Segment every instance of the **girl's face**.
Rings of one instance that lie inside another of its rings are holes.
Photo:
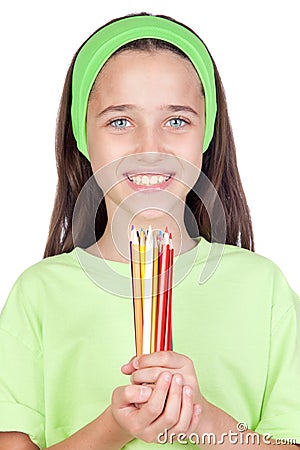
[[[135,194],[136,199],[156,198],[163,193],[170,192],[168,203],[179,197],[184,203],[186,195],[197,179],[201,168],[203,140],[205,124],[205,113],[204,98],[200,81],[196,72],[189,60],[183,58],[167,50],[161,50],[153,52],[144,52],[128,50],[111,57],[99,74],[90,97],[87,114],[87,139],[91,164],[94,173],[101,169],[98,181],[104,191],[111,190],[105,195],[107,210],[114,209],[131,194]],[[164,205],[170,210],[172,204]]]

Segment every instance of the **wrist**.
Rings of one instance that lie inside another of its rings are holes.
[[[202,396],[202,402],[200,403],[202,411],[201,418],[197,432],[200,436],[206,433],[211,433],[216,436],[216,440],[220,438],[222,434],[227,432],[231,429],[235,431],[237,422],[234,418],[221,409],[206,400]]]
[[[199,442],[201,442],[200,448],[203,449],[219,448],[220,444],[225,444],[227,448],[231,448],[238,450],[242,448],[236,440],[236,436],[239,430],[237,421],[223,410],[204,399],[203,403],[201,405],[202,412],[199,425],[196,433],[199,437]],[[205,439],[205,436],[210,436],[210,439]],[[249,431],[254,435],[257,433]]]
[[[86,449],[93,450],[119,450],[131,440],[134,438],[124,431],[115,420],[112,414],[110,406],[105,411],[94,420],[63,441],[59,443],[47,448],[61,450],[65,449],[80,450]]]
[[[122,447],[133,439],[134,439],[134,436],[130,435],[126,430],[124,430],[115,418],[110,405],[104,412],[103,416],[101,416],[98,419],[101,420],[101,417],[106,420],[105,421],[105,426],[107,430],[107,431],[111,436],[111,442],[113,442],[120,445],[120,449]]]

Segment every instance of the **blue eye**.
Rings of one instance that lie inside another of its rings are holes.
[[[188,123],[185,120],[178,117],[179,118],[174,118],[170,119],[167,123],[167,127],[168,126],[175,128],[179,128],[184,126],[184,125]]]
[[[123,129],[127,127],[130,122],[126,119],[121,118],[119,119],[115,119],[108,124],[114,127],[119,129]]]

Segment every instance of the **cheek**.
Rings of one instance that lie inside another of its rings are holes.
[[[198,179],[201,172],[203,157],[202,149],[203,147],[202,141],[198,138],[197,140],[193,140],[186,144],[189,145],[182,151],[180,156],[183,169],[183,178],[182,180],[188,191],[194,186]]]
[[[128,149],[128,144],[126,140],[120,138],[120,136],[113,136],[107,132],[105,128],[95,128],[91,130],[87,129],[87,141],[90,158],[93,162],[92,167],[100,168],[107,164],[112,163],[123,157]]]
[[[110,150],[111,147],[109,145],[100,135],[100,133],[91,132],[87,132],[87,142],[91,165],[94,173],[101,169],[112,161],[112,153]]]
[[[90,155],[90,161],[94,177],[97,183],[102,190],[104,195],[107,195],[116,184],[118,185],[116,175],[116,163],[110,161],[106,161],[98,155]]]
[[[92,145],[89,142],[88,144],[88,148],[92,170],[94,174],[98,171],[102,170],[102,169],[105,165],[105,161],[103,160],[102,155],[101,149],[97,149]]]
[[[191,165],[201,169],[202,164],[203,154],[203,139],[197,135],[196,137],[191,136],[191,137],[181,144],[180,149],[177,147],[178,156]]]

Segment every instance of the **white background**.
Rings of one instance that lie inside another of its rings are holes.
[[[255,237],[256,251],[273,260],[284,272],[294,290],[300,293],[299,258],[299,235],[300,225],[299,202],[299,143],[300,73],[299,56],[300,38],[298,1],[240,0],[173,1],[137,0],[104,2],[100,0],[70,1],[57,0],[49,2],[12,0],[1,11],[0,35],[1,41],[1,108],[1,175],[0,179],[1,207],[0,309],[3,304],[13,283],[22,271],[42,258],[55,194],[56,174],[54,151],[54,136],[56,116],[66,71],[75,51],[92,32],[107,21],[124,14],[146,11],[151,13],[170,15],[192,27],[206,42],[217,64],[225,87],[237,148],[239,168],[252,214]]]

